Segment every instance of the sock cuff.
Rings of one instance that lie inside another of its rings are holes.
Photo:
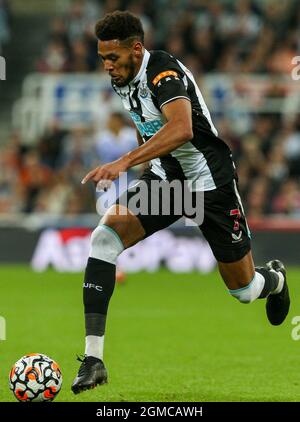
[[[263,289],[264,285],[264,278],[260,273],[256,272],[255,272],[254,276],[250,283],[248,285],[244,287],[239,289],[229,290],[229,292],[232,296],[236,298],[242,303],[250,303],[252,302],[259,297]]]
[[[101,270],[101,271],[110,270],[115,270],[116,266],[116,265],[107,261],[91,257],[89,257],[87,262],[87,266],[88,265],[94,269]]]
[[[117,232],[109,226],[108,226],[104,224],[99,224],[99,226],[98,227],[103,229],[104,230],[105,230],[112,234],[119,243],[120,246],[123,250],[124,248],[124,246],[122,241]]]
[[[124,246],[119,236],[113,229],[106,225],[101,224],[92,232],[91,239],[91,244],[89,256],[95,258],[99,260],[106,261],[112,264],[116,264],[117,258],[124,249]]]

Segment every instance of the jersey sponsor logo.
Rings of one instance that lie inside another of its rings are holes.
[[[178,73],[174,71],[170,70],[168,70],[163,72],[162,72],[155,77],[152,81],[152,82],[154,86],[158,84],[158,83],[161,79],[169,76],[173,76],[178,77]]]
[[[163,125],[163,122],[159,119],[157,119],[145,122],[142,122],[140,116],[136,113],[132,111],[131,110],[130,114],[141,136],[152,136],[157,132],[160,130]]]
[[[136,123],[137,129],[138,129],[141,136],[152,136],[159,131],[163,124],[159,119],[151,121]]]
[[[242,231],[240,230],[239,234],[232,233],[231,235],[233,239],[232,243],[233,242],[234,243],[238,242],[242,240]]]

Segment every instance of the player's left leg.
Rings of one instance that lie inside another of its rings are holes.
[[[276,260],[268,262],[264,267],[254,267],[251,250],[250,235],[235,180],[233,182],[211,191],[205,192],[204,199],[204,220],[200,228],[210,245],[218,264],[220,273],[231,295],[236,298],[242,303],[250,303],[259,298],[266,298],[266,305],[267,317],[272,325],[282,324],[288,313],[290,302],[285,269],[282,263]]]
[[[250,303],[257,299],[267,298],[266,308],[268,319],[272,325],[280,325],[285,319],[288,313],[290,304],[289,295],[286,279],[286,272],[282,263],[277,260],[271,261],[264,267],[254,267],[251,250],[243,258],[235,262],[226,263],[222,262],[218,262],[219,271],[231,295],[236,298],[242,303]]]

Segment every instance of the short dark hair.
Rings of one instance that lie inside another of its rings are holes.
[[[142,25],[140,19],[131,13],[127,11],[117,11],[119,10],[107,14],[96,23],[95,29],[95,33],[98,39],[102,41],[106,41],[116,39],[122,41],[132,37],[138,38],[144,44],[144,33]]]

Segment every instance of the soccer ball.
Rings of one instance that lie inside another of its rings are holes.
[[[37,402],[52,401],[59,392],[62,384],[62,375],[58,364],[49,357],[43,354],[37,353],[33,353],[24,356],[15,363],[10,372],[9,379],[10,388],[17,399],[23,402]]]

